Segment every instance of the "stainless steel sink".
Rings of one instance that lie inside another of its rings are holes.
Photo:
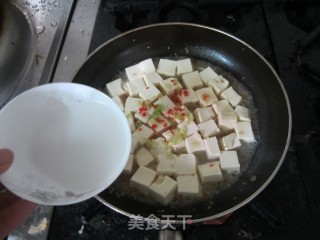
[[[1,1],[0,6],[0,87],[0,107],[10,98],[19,87],[24,79],[30,68],[35,55],[35,43],[34,45],[35,37],[34,28],[27,14],[24,13],[23,10],[11,2],[5,1]]]

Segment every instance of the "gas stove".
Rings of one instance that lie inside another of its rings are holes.
[[[200,0],[188,1],[157,1],[111,0],[109,1],[78,1],[75,8],[53,80],[54,82],[69,81],[88,55],[102,43],[123,32],[144,25],[161,22],[190,22],[202,24],[228,32],[245,41],[259,51],[271,64],[279,74],[287,90],[293,112],[293,133],[288,153],[282,167],[268,187],[251,202],[238,210],[219,224],[203,224],[189,225],[181,233],[184,239],[292,239],[320,239],[320,199],[318,191],[320,164],[320,65],[318,60],[320,39],[320,3],[309,3],[298,1],[237,0],[219,1]],[[153,229],[147,230],[129,229],[129,219],[106,207],[94,198],[84,202],[68,206],[54,208],[47,237],[49,240],[64,239],[157,239],[158,231]],[[88,11],[92,14],[89,18]]]

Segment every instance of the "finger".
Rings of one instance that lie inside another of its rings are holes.
[[[7,170],[11,165],[13,161],[14,156],[12,151],[8,149],[0,149],[0,174],[1,174]]]
[[[36,204],[22,199],[17,199],[14,203],[10,204],[7,208],[2,210],[0,213],[0,239],[2,239],[8,235],[13,230],[18,226],[24,222],[34,209],[36,206]]]

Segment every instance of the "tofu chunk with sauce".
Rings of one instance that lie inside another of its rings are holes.
[[[156,169],[158,175],[164,175],[173,176],[175,173],[176,175],[176,164],[177,156],[173,154],[160,154],[162,155],[158,155],[157,159],[159,163]]]
[[[208,160],[214,160],[219,159],[221,151],[220,153],[220,150],[219,145],[216,137],[212,137],[210,138],[204,139],[204,142],[206,146],[206,153]]]
[[[195,72],[186,73],[188,74],[183,74],[182,77],[183,84],[184,84],[186,88],[191,89],[197,89],[202,87],[203,85],[203,83],[201,79],[198,71],[193,71]]]
[[[155,159],[154,158],[150,153],[145,147],[142,147],[136,152],[135,157],[137,163],[140,167],[143,166],[147,166],[154,162]]]
[[[239,121],[246,121],[250,122],[251,120],[249,110],[248,108],[238,105],[235,107],[235,111],[237,115]]]
[[[172,201],[176,194],[177,188],[177,182],[173,179],[167,176],[160,175],[151,185],[150,188],[150,195],[158,202],[164,205],[168,204]]]
[[[200,104],[200,106],[205,107],[209,106],[216,102],[218,102],[218,98],[217,97],[213,91],[211,87],[205,87],[207,88],[203,88],[196,90],[196,92],[198,96]]]
[[[237,136],[240,140],[242,140],[246,142],[255,142],[255,140],[251,124],[251,122],[237,122],[236,125],[235,129]]]
[[[206,151],[206,147],[204,142],[200,135],[197,132],[193,134],[185,139],[185,144],[187,152],[190,153],[204,152]]]
[[[139,111],[139,107],[140,109],[144,101],[141,99],[139,98],[135,98],[129,97],[126,99],[125,106],[125,112],[135,112]]]
[[[198,124],[199,130],[203,138],[205,138],[215,136],[219,134],[220,132],[220,130],[214,120],[211,119],[205,122],[201,123]]]
[[[220,167],[222,171],[223,172],[234,176],[240,173],[240,165],[238,160],[238,156],[236,151],[223,151],[221,152],[220,161]]]
[[[178,80],[178,79],[171,77],[167,79],[160,82],[159,86],[163,93],[163,94],[167,95],[171,95],[172,94],[176,91],[182,89],[182,87]]]
[[[231,87],[228,88],[222,92],[221,92],[220,96],[224,99],[228,100],[233,107],[234,107],[240,103],[242,99],[242,97]]]
[[[134,156],[131,154],[130,154],[126,164],[123,170],[123,172],[127,174],[131,174],[132,172],[134,161]]]
[[[178,92],[179,101],[184,105],[187,104],[194,104],[199,102],[199,100],[198,96],[194,90],[192,89],[183,89]]]
[[[162,96],[161,92],[152,84],[149,84],[149,85],[143,88],[140,88],[139,96],[144,100],[151,103],[158,99],[161,95]]]
[[[157,69],[157,72],[163,75],[167,76],[171,77],[170,76],[174,77],[176,74],[177,62],[173,60],[165,59],[160,59]]]
[[[162,96],[164,97],[160,97],[159,100],[157,100],[154,104],[155,106],[159,106],[161,107],[161,111],[163,115],[167,116],[166,117],[170,116],[168,114],[168,110],[171,109],[172,109],[176,106],[175,105],[170,99],[168,96]]]
[[[155,85],[155,86],[159,87],[160,83],[161,82],[163,81],[162,77],[157,73],[155,72],[151,72],[153,73],[145,74],[143,77],[143,78],[147,87],[148,86],[151,84]]]
[[[214,183],[219,182],[223,180],[223,176],[221,171],[219,161],[214,161],[216,162],[210,162],[203,164],[197,166],[198,172],[202,183]]]
[[[194,112],[195,119],[197,123],[200,123],[205,122],[216,117],[216,115],[213,111],[211,107],[205,107],[203,108],[196,108]]]
[[[148,74],[154,72],[155,72],[155,67],[153,62],[151,58],[150,58],[148,59],[147,59],[143,61],[140,62],[139,65],[141,69],[144,74]]]
[[[123,89],[122,84],[123,86],[123,82],[121,78],[117,78],[119,79],[114,80],[109,83],[106,84],[106,87],[110,95],[113,97],[125,95],[127,92]]]
[[[241,142],[240,141],[235,133],[232,133],[228,135],[223,137],[222,140],[223,146],[223,150],[230,150],[235,149],[241,146]]]
[[[194,197],[197,197],[201,195],[200,190],[200,186],[198,177],[195,173],[195,175],[183,175],[177,176],[177,180],[178,188],[177,193],[178,191],[178,195]]]
[[[176,174],[179,175],[189,175],[196,174],[196,159],[194,155],[195,154],[180,154],[182,155],[178,156],[176,164]]]
[[[169,127],[171,126],[170,122],[163,116],[160,116],[156,118],[150,118],[148,122],[149,127],[153,129],[156,133],[160,133],[164,131]]]
[[[178,60],[177,63],[177,75],[179,75],[191,72],[193,71],[192,63],[190,59],[188,58],[189,59]]]
[[[139,167],[132,177],[129,184],[130,186],[136,189],[141,193],[146,196],[150,195],[149,194],[150,185],[153,183],[156,177],[156,172],[146,167]]]
[[[139,143],[145,143],[145,141],[151,137],[154,133],[154,131],[150,128],[143,124],[141,126],[136,129],[136,130],[132,135],[133,138],[137,139]]]
[[[223,77],[221,76],[220,75],[218,79],[213,79],[209,81],[207,85],[213,88],[214,92],[218,95],[229,86],[229,81]]]
[[[131,97],[137,97],[140,91],[140,89],[145,87],[146,86],[142,86],[131,82],[126,82],[124,86],[128,89],[129,95]]]
[[[148,122],[154,111],[154,108],[146,105],[142,105],[139,109],[135,114],[135,118],[146,124]]]

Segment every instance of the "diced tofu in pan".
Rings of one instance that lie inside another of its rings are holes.
[[[160,59],[157,69],[157,72],[161,74],[166,76],[170,76],[174,77],[176,74],[176,72],[177,62],[173,60],[165,59]]]
[[[139,167],[139,169],[135,172],[130,181],[130,186],[136,189],[143,194],[147,196],[149,193],[150,185],[152,184],[156,177],[156,172],[148,168],[144,167]]]
[[[223,176],[219,164],[220,166],[219,161],[214,161],[216,162],[210,162],[200,165],[198,165],[197,170],[198,168],[199,175],[202,183],[208,183],[213,182],[213,183],[222,181],[223,180]]]
[[[191,89],[197,89],[202,87],[203,85],[203,83],[201,79],[198,71],[195,71],[190,73],[184,74],[183,73],[182,78],[183,84],[184,84],[186,88]]]
[[[177,182],[171,178],[167,176],[160,175],[156,180],[155,182],[151,184],[150,189],[151,196],[158,202],[159,202],[164,205],[168,204],[172,201],[176,194],[177,188]]]

